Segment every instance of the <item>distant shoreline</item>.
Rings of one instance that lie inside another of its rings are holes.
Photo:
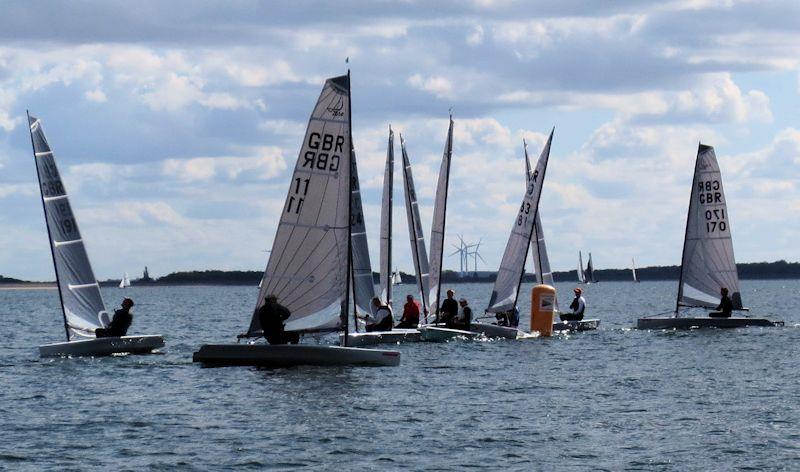
[[[153,286],[257,286],[263,277],[263,271],[233,271],[207,270],[175,272],[156,279],[135,279],[130,282],[134,287]],[[745,263],[737,264],[740,280],[793,280],[800,279],[800,262],[775,261],[777,262]],[[680,266],[654,266],[637,268],[636,272],[640,281],[677,281],[680,275]],[[462,277],[455,271],[447,270],[442,273],[442,283],[493,283],[496,277],[496,272],[484,271]],[[55,282],[31,282],[0,276],[0,290],[41,289],[56,289]],[[632,281],[632,273],[630,269],[596,269],[595,274],[597,281]],[[553,272],[555,282],[570,282],[577,283],[577,270]],[[416,279],[413,275],[400,272],[402,284],[416,284]],[[112,279],[99,282],[102,287],[117,287],[121,281]],[[522,281],[528,283],[535,281],[535,275],[527,272]],[[374,283],[379,283],[378,273],[373,273]]]

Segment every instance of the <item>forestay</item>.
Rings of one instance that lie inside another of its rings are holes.
[[[688,213],[677,304],[679,306],[696,306],[712,308],[717,306],[720,298],[720,290],[723,286],[728,289],[735,309],[742,309],[742,303],[737,270],[735,264],[730,225],[720,170],[713,147],[699,144]]]
[[[46,221],[65,321],[68,341],[78,339],[95,338],[94,330],[105,326],[101,320],[101,313],[105,313],[105,306],[95,277],[74,215],[65,189],[55,162],[54,155],[47,141],[39,119],[28,116],[35,159]]]
[[[451,116],[449,123],[447,138],[440,168],[434,205],[433,220],[431,230],[430,257],[429,296],[428,301],[438,316],[441,284],[446,215],[447,198],[448,194],[450,169],[452,153],[453,121]]]
[[[392,273],[392,262],[391,258],[392,246],[392,220],[393,198],[394,150],[393,144],[394,136],[390,126],[385,167],[381,212],[380,241],[380,275],[381,300],[389,305],[392,300],[392,287],[394,280]]]
[[[553,134],[552,130],[542,151],[536,166],[531,176],[519,211],[515,219],[497,275],[487,311],[495,313],[504,312],[515,309],[528,250],[532,238],[534,224],[550,151]]]
[[[537,210],[534,223],[534,231],[531,242],[531,248],[537,282],[539,284],[546,284],[554,287],[554,280],[546,247],[545,238],[541,221],[541,215]],[[525,159],[527,183],[529,183],[532,176],[531,166],[527,148],[527,144],[523,139]],[[554,303],[555,310],[559,312],[557,298]]]
[[[365,225],[355,151],[351,155],[351,234],[352,248],[352,267],[354,300],[357,308],[361,314],[372,314],[371,302],[375,295],[374,284]]]
[[[349,76],[341,76],[327,80],[311,115],[292,177],[265,273],[263,277],[256,307],[248,332],[252,336],[261,331],[257,313],[267,294],[274,294],[292,313],[286,324],[286,330],[301,331],[331,330],[340,328],[346,310],[348,265],[348,209],[351,192],[350,179],[351,136],[350,129]]]
[[[419,213],[419,209],[410,162],[407,153],[404,140],[401,133],[400,137],[403,166],[405,202],[412,255],[416,274],[417,284],[421,299],[424,312],[430,306],[428,302],[429,272],[429,262]]]

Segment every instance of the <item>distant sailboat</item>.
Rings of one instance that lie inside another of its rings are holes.
[[[676,303],[672,316],[659,315],[640,318],[636,326],[641,329],[653,329],[707,327],[729,328],[747,326],[766,326],[783,325],[782,321],[775,322],[765,319],[739,317],[721,318],[681,316],[681,308],[697,308],[714,309],[720,301],[720,292],[723,287],[728,289],[734,310],[744,310],[740,292],[738,274],[734,257],[731,228],[719,165],[713,147],[699,144],[691,190]]]
[[[591,252],[588,252],[588,260],[586,268],[584,271],[584,275],[585,283],[589,284],[598,282],[594,273],[594,269]]]
[[[636,271],[636,267],[634,258],[632,258],[632,266],[631,264],[632,276],[633,282],[639,282]]]
[[[399,272],[396,269],[392,275],[392,285],[402,285],[403,283],[402,278]]]
[[[290,309],[291,315],[286,321],[285,330],[299,334],[319,332],[344,331],[343,346],[311,344],[273,345],[255,343],[203,345],[193,356],[193,361],[211,365],[252,365],[277,366],[304,365],[358,365],[397,366],[400,361],[400,352],[347,347],[350,324],[351,289],[358,297],[360,275],[366,268],[364,261],[357,262],[359,246],[357,231],[363,223],[353,211],[358,199],[351,128],[350,73],[326,81],[311,115],[290,183],[289,189],[248,331],[239,338],[256,338],[263,335],[258,313],[267,295],[274,294],[280,303]],[[353,301],[352,307],[355,314],[358,301]],[[355,278],[356,287],[349,284]]]
[[[131,285],[128,274],[126,272],[120,282],[119,287],[120,289],[125,288],[130,286]]]
[[[578,283],[582,284],[586,283],[586,279],[583,268],[582,255],[581,251],[579,251],[579,260],[578,264],[577,273]]]
[[[29,115],[28,120],[42,201],[61,305],[67,342],[39,346],[40,357],[67,356],[97,356],[121,353],[145,353],[164,346],[163,338],[159,336],[132,336],[96,338],[94,330],[108,327],[108,315],[100,292],[100,288],[92,269],[87,252],[51,149],[43,131],[41,120]]]

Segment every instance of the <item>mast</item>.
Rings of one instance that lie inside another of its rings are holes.
[[[37,177],[39,184],[40,194],[45,220],[45,224],[48,234],[48,240],[49,242],[58,291],[67,342],[71,341],[70,340],[69,328],[65,310],[63,297],[58,268],[56,261],[55,250],[52,236],[48,221],[47,211],[42,190],[42,186],[41,177],[38,164],[36,161],[37,157],[31,127],[29,111],[26,109],[26,114],[30,135],[35,164],[37,173]]]
[[[698,172],[697,173],[699,161],[701,142],[698,142],[698,150],[693,175],[692,186],[690,192],[690,198],[689,205],[687,212],[685,231],[681,259],[681,267],[678,288],[676,300],[675,311],[674,313],[676,318],[678,317],[680,305],[680,300],[682,296],[682,291],[684,272],[683,260],[685,253],[689,227],[689,218],[692,208],[692,196],[695,190],[695,186],[697,182]]]
[[[345,302],[343,305],[344,335],[342,342],[343,347],[347,347],[348,343],[349,329],[349,320],[347,314],[350,301],[350,283],[352,275],[352,224],[351,220],[352,214],[352,199],[348,193],[348,213],[347,256],[348,265],[346,281]],[[348,104],[348,130],[350,159],[352,159],[353,153],[352,130],[351,88],[350,81],[350,70],[348,67],[347,76]],[[348,172],[349,187],[352,188],[352,178],[351,171],[352,167],[350,165]],[[355,304],[354,302],[354,316],[357,316]]]

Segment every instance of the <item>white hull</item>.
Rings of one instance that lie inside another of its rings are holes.
[[[419,329],[422,341],[431,342],[444,342],[453,339],[470,339],[480,336],[480,333],[469,331],[433,326],[421,326]]]
[[[556,321],[553,325],[553,331],[586,331],[599,329],[600,319],[585,319],[587,320],[575,321]]]
[[[104,356],[127,353],[132,354],[138,354],[149,353],[165,345],[161,335],[146,335],[139,336],[108,337],[50,344],[39,346],[40,357],[57,357]]]
[[[686,329],[709,328],[734,328],[752,326],[764,326],[768,327],[785,325],[783,321],[772,321],[767,319],[757,318],[732,317],[727,318],[695,317],[650,317],[637,319],[637,329]]]
[[[347,338],[347,346],[354,347],[368,346],[382,344],[394,344],[404,342],[417,342],[421,340],[421,334],[419,330],[415,329],[394,329],[390,331],[385,331],[350,333]],[[344,336],[344,332],[340,336],[340,341]]]
[[[489,338],[517,339],[526,335],[527,334],[513,327],[499,326],[494,324],[478,322],[472,322],[470,325],[470,331],[478,333]]]
[[[400,362],[400,355],[399,351],[364,349],[353,347],[346,347],[327,345],[302,345],[236,344],[210,344],[201,346],[199,350],[193,354],[193,361],[215,366],[231,366],[235,365],[277,367],[287,367],[305,365],[332,366],[398,366]]]

